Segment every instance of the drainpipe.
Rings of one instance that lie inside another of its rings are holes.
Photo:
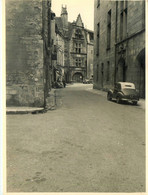
[[[117,54],[117,43],[116,45],[117,41],[117,25],[118,11],[118,1],[116,1],[116,15],[115,28],[115,67],[114,80],[114,85],[116,83],[117,71],[117,60],[116,62]]]

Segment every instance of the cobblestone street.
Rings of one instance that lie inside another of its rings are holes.
[[[44,114],[27,114],[7,115],[7,188],[8,192],[145,192],[145,110],[139,105],[135,106],[128,104],[119,104],[107,101],[105,95],[92,93],[91,85],[81,85],[70,85],[66,88],[57,90],[57,106],[56,110],[50,111]]]

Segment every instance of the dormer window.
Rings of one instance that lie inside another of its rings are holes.
[[[75,32],[75,38],[77,38],[81,39],[83,37],[82,34],[81,30],[79,29],[78,28]]]

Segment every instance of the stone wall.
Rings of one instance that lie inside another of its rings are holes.
[[[145,26],[145,4],[144,0],[139,0],[141,1],[127,1],[127,36],[130,36],[142,30]],[[117,28],[117,41],[120,41],[120,18],[121,10],[120,12],[121,8],[121,4],[122,3],[118,2],[118,11],[117,15],[118,13]]]
[[[64,38],[59,34],[57,34],[57,64],[63,67],[64,69]]]
[[[115,47],[114,49],[115,39],[115,12],[115,2],[113,1],[100,1],[100,6],[97,6],[97,0],[95,0],[94,9],[95,13],[94,18],[94,72],[93,76],[94,80],[94,88],[101,89],[106,89],[112,87],[112,86],[114,82],[114,68],[115,62],[114,53]],[[111,11],[111,40],[110,49],[107,49],[107,15],[109,11],[110,9]],[[98,22],[100,25],[100,38],[99,55],[97,55],[97,28]],[[108,62],[110,67],[109,70],[109,80],[107,80],[107,66]],[[103,65],[103,70],[102,67],[102,63]]]
[[[135,83],[136,87],[139,91],[140,92],[140,96],[143,97],[145,96],[145,64],[142,65],[140,61],[139,63],[138,56],[139,56],[141,52],[145,50],[145,2],[143,1],[128,1],[127,6],[127,36],[124,37],[123,41],[120,40],[120,3],[118,3],[118,8],[117,35],[118,44],[117,47],[117,56],[116,60],[117,68],[119,71],[117,71],[116,78],[117,76],[117,81],[122,81],[122,78],[121,78],[119,73],[120,69],[121,69],[119,61],[122,58],[125,62],[126,69],[125,74],[125,81],[131,82]],[[143,57],[142,61],[145,61],[145,56],[143,53],[142,59]],[[124,52],[119,52],[120,49],[123,48],[122,51]]]
[[[44,102],[44,80],[45,74],[44,69],[43,36],[43,7],[42,0],[31,0],[27,1],[19,0],[6,0],[6,63],[7,85],[7,106],[13,106],[17,105],[20,106],[43,106]]]
[[[93,75],[93,46],[94,48],[93,44],[88,44],[87,47],[87,78],[91,79]]]
[[[145,87],[145,58],[145,52],[144,54],[145,46],[145,19],[144,15],[145,11],[145,5],[144,1],[127,1],[127,8],[122,12],[121,6],[121,2],[111,1],[105,1],[101,0],[99,6],[97,6],[97,0],[95,0],[94,8],[95,12],[94,25],[94,88],[107,90],[113,87],[115,81],[121,81],[134,82],[137,88],[139,89],[141,97],[144,97]],[[111,41],[110,48],[107,48],[107,18],[109,10],[111,10]],[[100,34],[99,55],[97,55],[97,28],[98,22],[100,25]],[[123,26],[123,37],[121,37],[121,13],[123,13],[123,16],[127,15],[127,22],[124,17]],[[116,19],[116,12],[117,14],[117,22]],[[115,11],[117,7],[117,12]]]

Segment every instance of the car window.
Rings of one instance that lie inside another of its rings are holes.
[[[127,87],[132,87],[132,85],[125,85],[125,89]]]
[[[122,89],[135,89],[135,85],[133,84],[124,84],[122,87]]]

